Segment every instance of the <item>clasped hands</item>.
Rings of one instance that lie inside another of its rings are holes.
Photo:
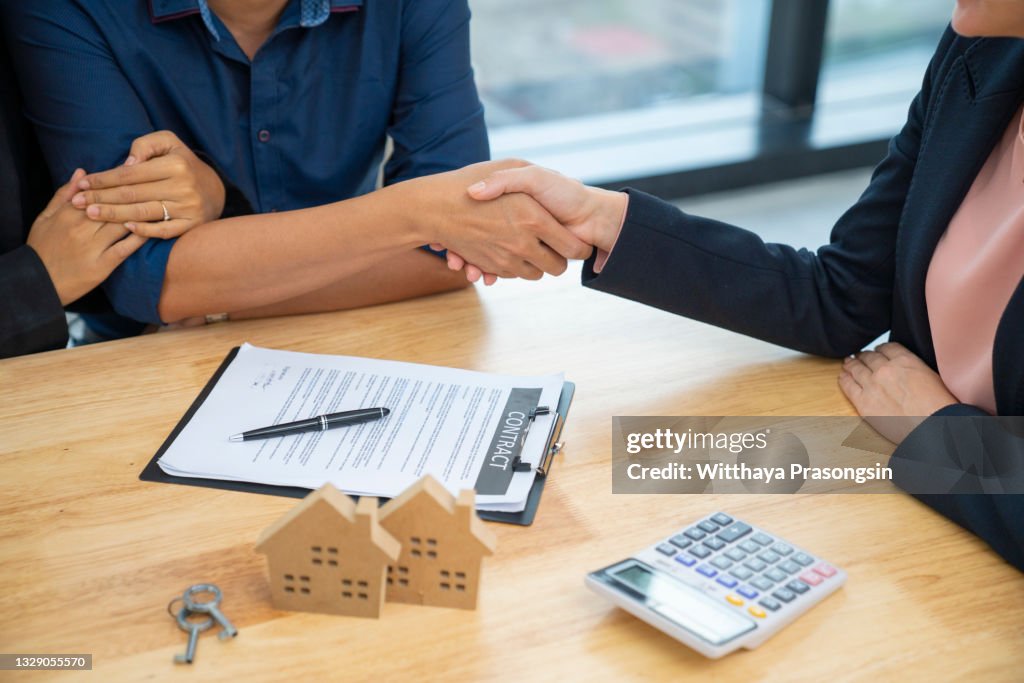
[[[474,164],[452,174],[456,177],[474,179],[484,172],[488,175],[471,183],[461,191],[463,209],[477,217],[488,203],[495,203],[503,216],[505,225],[492,225],[489,235],[473,235],[476,220],[459,222],[449,240],[432,242],[430,246],[437,250],[447,249],[448,267],[454,270],[464,270],[470,283],[482,279],[488,286],[501,277],[519,277],[533,280],[540,279],[544,273],[559,275],[565,271],[568,259],[587,259],[595,248],[599,251],[595,270],[599,271],[621,228],[628,201],[628,195],[586,186],[557,172],[514,160]]]

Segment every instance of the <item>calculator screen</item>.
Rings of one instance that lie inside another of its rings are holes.
[[[699,590],[635,560],[630,560],[608,570],[608,574],[617,582],[626,586],[642,596],[647,608],[714,645],[721,645],[755,628],[756,624],[751,620],[709,597]]]

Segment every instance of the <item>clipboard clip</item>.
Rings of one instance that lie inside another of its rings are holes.
[[[552,409],[548,406],[537,406],[529,411],[527,415],[528,420],[520,436],[519,448],[520,452],[524,446],[531,427],[538,416],[550,414]],[[530,463],[522,461],[521,457],[517,454],[510,465],[512,471],[518,473],[531,471],[532,467]],[[538,465],[538,473],[541,473],[541,467]],[[549,456],[545,453],[544,462]]]

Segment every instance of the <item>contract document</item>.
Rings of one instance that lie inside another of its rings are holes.
[[[427,473],[433,475],[453,494],[466,487],[477,490],[477,509],[510,512],[523,511],[541,459],[545,454],[565,376],[509,376],[393,361],[271,350],[244,344],[203,402],[157,462],[168,475],[229,480],[315,489],[329,482],[349,494],[393,497]],[[231,442],[229,436],[243,431],[350,409],[388,407],[390,414],[382,419],[351,426],[259,440]],[[531,420],[531,410],[546,405],[552,410]]]

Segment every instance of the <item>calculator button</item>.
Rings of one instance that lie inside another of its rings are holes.
[[[792,547],[782,542],[778,542],[773,545],[771,549],[778,554],[783,556],[787,556],[793,552]]]
[[[729,524],[734,520],[726,514],[720,512],[712,515],[710,519],[720,525],[724,526]]]
[[[776,566],[783,571],[789,574],[794,574],[801,571],[801,566],[795,563],[790,560],[785,561]]]
[[[744,600],[738,596],[734,594],[726,594],[726,599],[729,603],[737,606],[741,606],[744,604]]]
[[[763,575],[774,582],[781,582],[786,580],[787,576],[785,572],[783,572],[777,568],[773,568],[768,571]]]
[[[668,539],[670,543],[681,549],[684,549],[688,547],[692,544],[692,541],[681,534]]]
[[[712,568],[707,565],[702,565],[697,567],[696,571],[701,574],[709,578],[716,576],[717,570]]]
[[[826,578],[832,577],[836,574],[836,570],[828,564],[824,563],[820,563],[814,567],[814,572],[815,572]]]
[[[805,553],[801,552],[797,552],[792,558],[792,560],[805,567],[813,563],[813,558]]]
[[[759,572],[764,570],[767,566],[765,563],[756,558],[751,558],[743,565],[755,572]]]
[[[741,522],[736,522],[719,533],[717,537],[725,542],[730,543],[735,541],[751,532],[751,526]]]
[[[717,577],[716,581],[727,588],[734,588],[738,582],[734,579],[725,575]]]
[[[779,560],[780,556],[769,550],[758,555],[759,559],[768,564],[772,564]]]
[[[777,611],[781,607],[781,603],[769,597],[766,597],[759,602],[760,605],[771,611]]]
[[[766,612],[759,607],[755,606],[750,606],[747,611],[753,616],[757,618],[766,618]]]
[[[687,530],[683,533],[688,537],[694,540],[700,540],[706,537],[706,533],[695,527]]]
[[[697,560],[684,554],[677,554],[674,559],[681,564],[688,567],[692,567],[696,562]]]
[[[702,559],[707,557],[711,555],[711,551],[707,548],[701,545],[697,545],[690,549],[688,552],[698,558]]]
[[[750,570],[744,567],[736,567],[729,573],[733,576],[741,580],[746,580],[750,578],[753,574]]]
[[[759,593],[748,586],[742,586],[737,589],[738,593],[744,597],[749,599],[753,599],[757,597]]]
[[[719,569],[724,570],[729,569],[733,564],[733,562],[727,558],[723,556],[719,556],[712,560],[711,564]]]
[[[756,553],[760,551],[761,547],[756,543],[749,539],[739,544],[740,548],[749,553]]]
[[[761,545],[766,546],[770,545],[774,541],[771,537],[763,533],[759,532],[753,535],[752,540]]]
[[[705,545],[713,550],[719,550],[725,547],[725,543],[714,537],[709,537],[704,541],[704,545]]]
[[[737,548],[732,548],[724,554],[732,560],[739,562],[747,558],[747,554]]]
[[[661,544],[656,547],[657,551],[667,556],[673,556],[677,552],[676,548],[670,545],[666,544]]]
[[[706,520],[697,524],[697,527],[704,531],[708,533],[713,533],[719,530],[719,527],[715,523],[708,520]]]
[[[785,588],[781,588],[772,593],[772,596],[777,599],[787,603],[790,602],[796,598],[796,594],[789,590]]]
[[[819,585],[823,581],[822,577],[810,571],[808,571],[800,575],[800,579],[811,586]]]
[[[808,591],[809,587],[801,581],[797,580],[793,580],[786,584],[786,588],[798,594],[802,594]]]
[[[762,591],[766,591],[771,589],[774,584],[769,580],[763,577],[758,577],[750,581],[751,585]]]

